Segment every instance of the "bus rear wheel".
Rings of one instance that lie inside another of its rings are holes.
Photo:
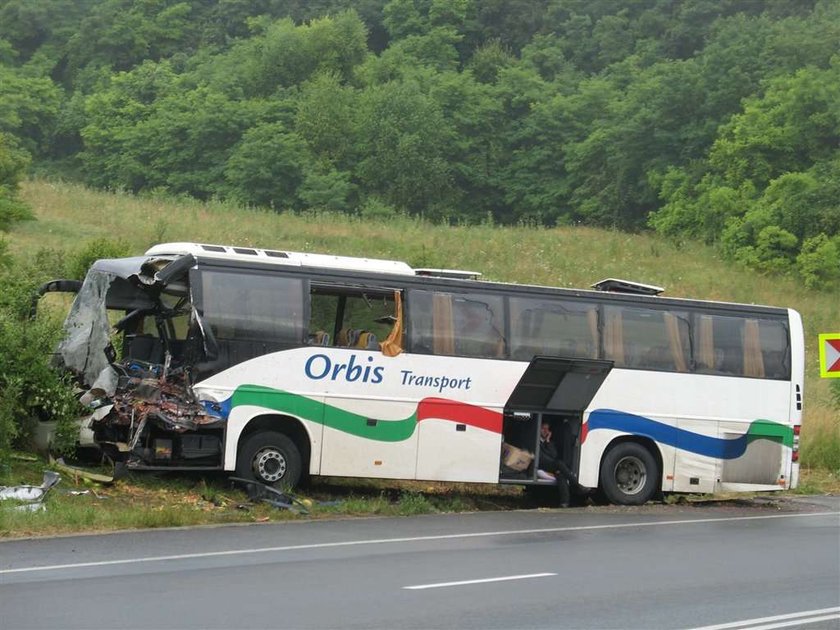
[[[651,452],[642,445],[635,442],[622,442],[612,447],[603,458],[600,470],[601,490],[610,503],[622,505],[642,505],[653,497],[657,489],[660,477],[659,467]]]
[[[260,431],[247,437],[242,446],[237,460],[236,475],[241,478],[252,479],[268,485],[290,489],[295,488],[300,482],[303,464],[300,452],[293,440],[283,433],[272,431]]]

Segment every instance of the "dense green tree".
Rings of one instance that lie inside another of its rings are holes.
[[[28,155],[16,147],[15,142],[11,137],[0,132],[0,231],[6,231],[17,221],[33,218],[29,209],[18,197],[19,185],[25,169],[28,164]],[[6,253],[0,250],[0,254]]]
[[[452,195],[451,168],[445,160],[445,144],[451,136],[451,130],[436,103],[422,92],[416,82],[390,82],[367,90],[360,97],[358,127],[360,159],[356,170],[358,181],[365,191],[402,210],[434,216],[446,216],[450,209],[448,205]]]
[[[177,51],[194,47],[198,40],[197,26],[192,15],[192,6],[190,2],[177,0],[107,0],[95,4],[89,14],[83,18],[77,32],[69,40],[67,46],[68,63],[72,71],[77,71],[89,64],[108,67],[117,70],[127,70],[147,60],[157,61],[172,55]]]
[[[357,146],[355,131],[359,96],[358,91],[351,87],[342,85],[340,77],[334,73],[323,73],[316,76],[301,86],[300,94],[296,101],[296,113],[294,125],[299,136],[306,142],[315,158],[329,166],[350,169],[356,160]]]
[[[354,67],[363,61],[367,54],[365,26],[353,10],[338,15],[321,18],[304,25],[296,25],[290,18],[276,21],[263,20],[252,23],[258,32],[252,37],[235,44],[228,54],[212,60],[214,73],[222,83],[239,86],[245,95],[251,97],[270,97],[279,89],[300,84],[317,73],[333,72],[345,82],[350,79]]]
[[[49,78],[28,76],[24,71],[6,66],[0,65],[0,132],[14,135],[25,149],[34,155],[47,151],[59,111],[62,96],[61,92]]]
[[[447,121],[449,136],[442,145],[444,159],[449,166],[453,185],[451,217],[466,221],[492,216],[496,221],[503,221],[507,218],[503,195],[501,163],[505,146],[503,134],[505,127],[504,113],[498,100],[493,86],[477,82],[470,73],[451,72],[433,74],[429,81],[428,95],[439,107],[442,117]]]
[[[745,101],[744,110],[723,127],[710,151],[707,165],[693,175],[685,170],[671,170],[662,181],[661,192],[667,204],[651,218],[653,227],[664,233],[696,235],[711,241],[720,239],[725,252],[744,263],[765,271],[791,269],[797,261],[802,263],[801,272],[815,284],[832,275],[815,271],[813,252],[823,247],[831,250],[832,245],[814,239],[822,236],[829,243],[840,231],[840,205],[837,201],[840,170],[840,73],[840,64],[834,63],[826,70],[810,67],[768,81],[764,96]]]
[[[747,179],[760,188],[766,186],[770,180],[784,173],[806,169],[818,161],[832,157],[837,150],[840,137],[840,61],[838,57],[838,62],[826,71],[811,67],[802,69],[791,76],[784,76],[769,82],[766,93],[762,98],[749,100],[745,105],[743,113],[738,115],[723,129],[710,154],[710,165],[729,185]]]
[[[137,126],[152,116],[157,100],[177,93],[176,76],[169,64],[148,62],[130,72],[116,75],[108,88],[97,92],[87,98],[84,105],[84,126],[81,131],[85,149],[79,154],[85,167],[87,182],[101,187],[124,188],[134,191],[140,190],[148,185],[149,178],[144,163],[129,150],[139,139],[134,132]]]
[[[310,160],[309,152],[303,139],[280,123],[261,123],[248,130],[227,161],[224,167],[224,177],[234,196],[244,203],[274,208],[278,211],[297,207],[297,192],[304,179]]]

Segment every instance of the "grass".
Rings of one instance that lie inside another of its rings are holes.
[[[814,408],[806,410],[806,419],[803,423],[800,448],[800,455],[803,465],[813,468],[823,469],[840,476],[840,412],[829,403],[814,405],[812,400],[806,403]]]
[[[205,524],[245,523],[358,516],[404,516],[421,514],[522,508],[529,505],[520,488],[477,484],[447,484],[321,478],[297,495],[310,513],[301,514],[250,501],[245,493],[232,485],[225,475],[163,474],[136,474],[107,485],[96,484],[62,473],[62,480],[47,496],[44,510],[36,512],[16,512],[12,503],[0,502],[0,539],[7,538],[143,528],[175,527]],[[0,476],[0,485],[40,484],[45,466],[43,462],[14,460],[11,469]]]
[[[791,493],[799,495],[830,494],[836,495],[840,494],[840,471],[836,470],[829,470],[822,468],[809,468],[801,468],[799,486]]]
[[[9,502],[0,503],[0,539],[135,529],[265,522],[367,516],[407,516],[423,514],[520,509],[540,505],[537,498],[525,494],[520,487],[483,484],[452,484],[355,479],[319,479],[298,495],[310,513],[302,514],[250,502],[244,492],[236,488],[222,475],[154,475],[147,473],[129,476],[108,486],[92,483],[63,474],[61,482],[52,489],[45,502],[45,509],[37,512],[17,512]],[[793,494],[813,494],[840,493],[840,474],[822,469],[803,468],[799,487]],[[39,462],[14,461],[11,470],[0,478],[0,485],[39,484],[45,464]],[[667,502],[686,503],[692,498],[683,496]]]

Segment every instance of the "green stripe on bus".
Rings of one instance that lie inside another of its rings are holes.
[[[256,385],[247,385],[237,388],[232,397],[232,407],[247,405],[257,406],[288,414],[356,436],[372,440],[387,442],[397,442],[405,440],[412,436],[417,425],[416,412],[407,418],[393,421],[373,419],[357,414],[302,396],[285,391]]]
[[[750,442],[760,439],[768,439],[773,441],[780,442],[785,446],[792,448],[794,439],[793,428],[787,425],[780,424],[769,420],[763,420],[759,419],[752,422],[747,432],[748,440]]]

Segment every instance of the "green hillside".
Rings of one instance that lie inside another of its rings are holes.
[[[840,4],[835,0],[281,0],[0,0],[0,231],[25,211],[15,202],[15,177],[30,163],[33,172],[77,181],[98,189],[222,199],[264,208],[301,211],[316,208],[352,215],[367,211],[403,213],[442,222],[479,224],[488,216],[499,224],[581,225],[641,231],[717,244],[721,255],[763,273],[793,271],[811,288],[840,285],[840,56]]]
[[[96,192],[81,186],[37,181],[24,184],[22,197],[32,207],[37,220],[18,224],[9,236],[10,253],[19,260],[31,259],[35,251],[45,248],[69,253],[96,239],[122,240],[130,253],[140,253],[152,243],[166,241],[196,241],[403,260],[414,266],[462,268],[481,271],[486,279],[569,287],[586,287],[607,276],[620,277],[666,287],[666,295],[793,307],[804,316],[807,344],[806,414],[803,432],[803,460],[837,468],[840,464],[822,453],[840,441],[840,418],[831,406],[828,383],[818,378],[817,333],[840,330],[840,291],[810,291],[793,278],[761,275],[721,259],[714,249],[695,242],[678,243],[648,234],[634,234],[586,227],[501,227],[490,225],[442,226],[405,216],[353,218],[342,214],[300,214],[257,211],[228,204]]]

